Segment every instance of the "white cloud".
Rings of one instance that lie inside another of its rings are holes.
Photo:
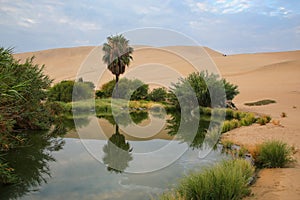
[[[209,1],[207,0],[202,2],[198,2],[191,0],[187,0],[186,3],[188,4],[192,11],[205,12],[207,12],[215,14],[230,14],[237,13],[245,11],[251,7],[251,1],[249,0],[225,0]]]
[[[24,27],[28,28],[33,26],[37,23],[36,20],[28,18],[21,18],[18,22],[19,25]]]

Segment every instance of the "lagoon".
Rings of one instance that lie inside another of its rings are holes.
[[[129,123],[125,126],[120,125],[119,130],[113,122],[107,118],[89,117],[76,129],[69,129],[64,137],[48,138],[45,142],[41,133],[33,133],[30,141],[31,145],[15,150],[4,156],[20,173],[19,175],[23,180],[20,184],[0,187],[1,199],[9,199],[13,198],[24,199],[88,199],[115,200],[128,199],[137,200],[154,198],[176,184],[180,178],[192,171],[200,171],[204,167],[208,167],[228,157],[221,153],[220,147],[211,151],[204,158],[200,156],[205,150],[187,141],[182,140],[168,134],[168,120],[170,116],[159,117],[150,113],[137,122],[141,126],[146,126],[152,123],[164,124],[159,132],[150,134],[146,137],[137,137],[133,127]],[[109,141],[115,141],[112,137],[119,138],[124,137],[129,151],[116,151]],[[96,132],[95,126],[99,126],[103,131],[102,133]]]

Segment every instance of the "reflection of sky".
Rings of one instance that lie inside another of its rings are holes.
[[[86,150],[78,139],[65,139],[66,143],[63,150],[52,153],[57,161],[50,164],[52,178],[48,178],[48,184],[43,184],[38,192],[29,195],[24,199],[63,199],[61,198],[73,199],[149,199],[149,195],[152,196],[160,192],[176,183],[178,178],[192,169],[200,170],[202,166],[211,164],[219,160],[224,157],[213,151],[207,158],[199,160],[198,155],[198,151],[189,150],[178,160],[173,164],[161,170],[149,173],[141,174],[127,174],[129,173],[118,174],[112,173],[107,171],[105,166],[100,162],[94,159]],[[157,143],[151,142],[146,145],[139,142],[130,142],[133,148],[141,148],[142,145],[150,150],[154,148]],[[101,150],[106,141],[100,141],[94,140],[90,142]],[[144,165],[150,165],[154,160],[144,160]],[[165,142],[161,139],[157,144]],[[168,156],[167,154],[160,157],[162,158]],[[100,153],[99,157],[104,156]],[[134,158],[129,164],[134,161]]]

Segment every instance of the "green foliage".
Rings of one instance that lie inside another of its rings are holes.
[[[226,120],[223,122],[222,131],[220,132],[224,133],[239,127],[240,125],[239,121],[237,119],[234,119],[230,120]]]
[[[226,95],[226,99],[229,100],[233,100],[235,96],[239,94],[238,87],[237,85],[232,84],[228,82],[224,79],[222,79],[223,81],[224,86]]]
[[[246,113],[242,115],[240,115],[242,114],[238,115],[243,117],[240,119],[240,121],[241,126],[248,126],[252,124],[256,121],[255,117],[253,113]]]
[[[157,102],[162,102],[166,101],[167,96],[167,92],[165,88],[156,88],[154,89],[150,92],[148,96],[149,100]]]
[[[248,186],[251,180],[254,173],[254,167],[250,163],[245,160],[241,159],[237,159],[233,160],[228,160],[216,165],[215,167],[205,169],[203,172],[190,174],[186,177],[182,179],[178,187],[173,191],[169,193],[162,195],[161,199],[167,199],[171,200],[180,199],[189,200],[194,199],[213,200],[217,199],[220,200],[234,200],[241,199],[245,196],[250,195],[250,190]]]
[[[69,80],[64,80],[59,83],[55,84],[52,88],[51,87],[48,93],[48,97],[50,101],[54,101],[71,102],[73,99],[74,101],[83,100],[89,98],[91,98],[93,95],[94,84],[91,82],[77,82]]]
[[[120,81],[119,80],[119,75],[124,73],[125,71],[125,67],[129,65],[132,59],[133,59],[131,55],[132,54],[134,50],[133,48],[129,46],[129,40],[127,40],[124,36],[120,34],[120,35],[111,36],[107,37],[107,43],[104,43],[102,49],[104,53],[102,59],[105,64],[107,64],[107,68],[116,76],[116,82]]]
[[[33,57],[27,60],[23,63],[14,59],[12,55],[12,51],[9,49],[0,48],[0,135],[1,133],[0,142],[0,146],[2,150],[12,148],[23,143],[25,141],[13,130],[20,129],[48,129],[54,119],[53,112],[47,104],[43,103],[46,98],[46,90],[50,87],[51,81],[48,76],[44,75],[42,71],[44,67],[33,63]]]
[[[149,87],[148,85],[137,79],[132,80],[125,78],[121,78],[118,84],[118,98],[125,99],[135,100],[139,100],[146,99],[148,95],[148,91]],[[112,97],[113,93],[116,92],[115,88],[116,84],[114,80],[112,80],[102,85],[101,90],[96,91],[96,96],[100,98],[107,98]]]
[[[265,99],[266,100],[261,100],[254,102],[246,103],[243,105],[252,106],[257,106],[266,105],[274,103],[276,103],[276,101],[275,100]]]
[[[56,122],[58,119],[56,115],[59,115],[59,106],[53,104],[45,101],[47,97],[46,91],[50,86],[52,80],[42,72],[44,67],[33,63],[33,57],[27,60],[23,63],[14,59],[12,55],[12,51],[9,49],[0,48],[0,151],[8,151],[9,149],[24,145],[29,137],[28,133],[23,131],[26,130],[49,129],[53,122]],[[5,183],[11,183],[16,181],[13,169],[9,167],[10,163],[5,163],[1,162],[0,173],[1,175],[0,182]]]
[[[14,172],[15,170],[13,168],[9,167],[8,163],[5,163],[0,157],[0,183],[7,184],[12,184],[17,182],[18,181],[18,177],[17,176]]]
[[[285,167],[289,164],[295,161],[292,157],[293,152],[291,147],[289,147],[286,143],[279,141],[274,140],[276,141],[270,141],[266,142],[259,146],[257,154],[256,163],[257,165],[261,167],[272,168],[278,168]]]
[[[177,100],[184,102],[185,106],[190,107],[192,106],[190,100],[194,93],[198,101],[198,105],[204,107],[211,107],[212,105],[211,97],[215,98],[214,99],[214,106],[218,106],[222,107],[225,106],[225,100],[232,100],[239,92],[236,85],[231,84],[224,79],[220,79],[218,75],[211,73],[210,75],[207,71],[205,72],[203,71],[199,73],[193,73],[184,79],[182,78],[175,84],[171,85],[170,91],[173,95],[170,96],[170,100],[173,105],[178,109],[180,108],[179,101]]]

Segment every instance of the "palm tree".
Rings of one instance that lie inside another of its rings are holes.
[[[125,67],[129,65],[131,60],[133,59],[131,55],[133,52],[133,48],[129,46],[129,40],[127,40],[121,33],[120,35],[112,36],[107,37],[107,43],[104,43],[102,49],[104,53],[104,55],[102,59],[105,64],[107,64],[107,67],[112,73],[116,78],[116,92],[118,96],[118,87],[119,75],[124,73],[125,71]]]

